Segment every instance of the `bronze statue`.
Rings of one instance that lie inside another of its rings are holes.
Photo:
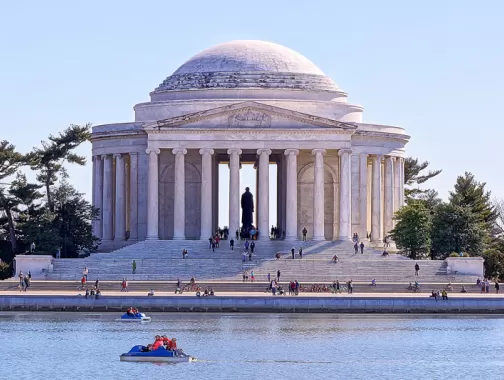
[[[253,221],[254,204],[252,192],[251,194],[249,187],[246,187],[245,191],[242,195],[241,199],[242,217],[242,228],[246,230],[252,227]]]

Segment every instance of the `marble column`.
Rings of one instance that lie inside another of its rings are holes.
[[[394,165],[395,157],[386,157],[385,159],[384,182],[385,180],[384,189],[384,236],[388,236],[390,232],[393,228],[394,204]]]
[[[360,192],[359,196],[360,218],[360,223],[359,236],[361,240],[365,239],[368,231],[367,229],[368,219],[367,221],[368,214],[367,210],[368,210],[368,156],[367,154],[359,154],[359,186]]]
[[[125,241],[125,170],[124,157],[120,154],[114,154],[116,174],[115,193],[115,221],[114,225],[115,229],[114,234],[114,241]]]
[[[130,235],[129,240],[134,241],[138,240],[138,153],[130,153],[130,183],[129,202],[130,214],[129,212],[130,226]]]
[[[360,199],[360,178],[359,174],[360,164],[360,155],[357,153],[353,153],[350,158],[351,166],[351,228],[351,233],[358,232],[360,237],[360,222],[361,218]],[[337,231],[337,235],[335,234],[334,236],[339,236],[339,231]]]
[[[233,148],[232,149],[228,149],[227,153],[230,157],[230,161],[229,165],[230,169],[229,204],[229,228],[231,236],[235,236],[236,230],[240,229],[240,180],[239,176],[240,170],[240,156],[242,153],[242,149]]]
[[[399,192],[399,208],[403,207],[405,203],[404,200],[404,158],[400,157],[402,158],[398,158],[399,162],[399,176],[400,180],[399,187],[400,185]]]
[[[352,151],[349,149],[341,149],[337,152],[340,158],[340,189],[339,193],[340,197],[339,218],[339,240],[350,240],[352,235],[351,228],[351,157]]]
[[[313,240],[325,240],[324,225],[324,200],[325,202],[324,193],[324,156],[327,150],[323,149],[312,149],[312,155],[315,156],[314,173],[313,203]]]
[[[259,156],[259,176],[258,209],[259,213],[258,214],[259,218],[258,222],[259,238],[266,241],[269,237],[270,228],[269,219],[269,159],[272,152],[270,149],[258,149],[257,153]]]
[[[297,214],[298,210],[297,199],[297,157],[300,151],[296,149],[286,149],[284,154],[287,158],[286,179],[286,225],[285,229],[286,233],[286,240],[297,240],[298,236],[298,229]]]
[[[382,178],[381,169],[381,165],[382,155],[376,155],[372,157],[372,186],[371,219],[371,241],[376,242],[382,242],[381,219],[381,184]]]
[[[103,202],[103,165],[101,156],[98,155],[93,157],[94,169],[94,181],[93,185],[94,193],[93,202],[93,206],[98,209],[100,213],[98,217],[94,222],[94,230],[93,232],[95,236],[101,239],[102,237],[103,228],[102,224],[103,218],[102,214]]]
[[[159,202],[159,183],[158,179],[159,175],[159,169],[158,156],[160,153],[160,149],[147,149],[146,153],[149,157],[148,182],[147,213],[147,240],[159,240],[159,210],[158,206]]]
[[[214,153],[213,149],[205,148],[199,150],[202,160],[201,195],[201,225],[200,240],[207,240],[211,236],[213,231],[212,212],[213,193],[212,190],[212,156]]]
[[[174,191],[174,224],[173,240],[181,240],[185,239],[185,154],[187,154],[187,150],[183,148],[176,148],[172,151],[175,156]]]
[[[103,204],[102,211],[102,227],[103,225],[102,241],[107,242],[113,239],[113,169],[112,155],[102,155],[103,163],[103,195],[102,200]]]

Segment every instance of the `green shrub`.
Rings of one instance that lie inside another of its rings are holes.
[[[0,280],[4,280],[12,277],[12,269],[11,265],[10,265],[5,262],[1,262],[0,265]]]
[[[448,256],[451,257],[459,257],[459,254],[455,252],[453,252]]]

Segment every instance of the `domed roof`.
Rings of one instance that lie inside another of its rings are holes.
[[[219,88],[271,88],[300,89],[316,91],[338,91],[337,85],[329,78],[312,62],[292,49],[271,42],[252,40],[240,40],[223,43],[207,49],[194,56],[181,66],[158,87],[155,92],[179,90]]]

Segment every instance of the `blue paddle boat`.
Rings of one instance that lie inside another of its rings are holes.
[[[131,362],[153,362],[174,363],[189,362],[196,361],[196,358],[186,354],[181,350],[171,351],[161,347],[154,351],[146,351],[145,346],[137,345],[132,348],[128,353],[123,353],[120,357],[120,361]]]
[[[144,313],[137,312],[135,313],[126,313],[121,316],[121,318],[117,319],[117,321],[126,322],[149,322],[151,321],[151,317],[147,317]]]

